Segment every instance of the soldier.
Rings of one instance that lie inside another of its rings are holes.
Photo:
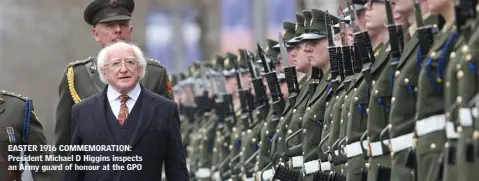
[[[329,165],[327,164],[331,161],[331,169],[335,171],[343,174],[347,173],[347,156],[344,152],[344,147],[347,133],[347,129],[350,112],[351,101],[353,101],[354,87],[352,86],[362,74],[361,73],[362,64],[361,63],[361,57],[359,57],[359,50],[352,48],[354,49],[353,63],[353,70],[355,74],[346,77],[341,83],[335,92],[334,102],[330,100],[327,105],[332,113],[326,114],[324,119],[332,119],[333,124],[331,130],[331,135],[329,142],[330,149],[327,150],[330,156],[329,162],[323,162],[323,165],[326,169]],[[359,31],[364,30],[365,18],[365,2],[361,1],[353,1],[353,4],[344,9],[347,10],[346,16],[342,21],[350,19],[351,26],[347,29],[347,33],[360,33],[354,31]],[[347,61],[347,53],[343,48],[343,62]],[[339,131],[339,136],[335,139],[333,133]],[[347,40],[348,43],[352,43],[354,39]],[[342,32],[336,35],[344,36]],[[341,27],[339,31],[344,31]],[[360,43],[359,40],[354,43]],[[338,42],[341,44],[344,42]]]
[[[413,146],[413,141],[415,122],[414,118],[416,110],[417,93],[419,72],[424,58],[429,51],[430,42],[433,38],[427,36],[433,36],[433,25],[436,26],[436,18],[430,15],[426,1],[417,1],[421,4],[416,4],[416,8],[413,8],[414,2],[409,0],[397,0],[394,9],[395,12],[407,19],[410,27],[408,32],[411,37],[411,39],[405,43],[401,57],[396,66],[393,91],[391,102],[389,133],[391,138],[390,141],[391,163],[391,181],[414,180],[412,173],[415,162]],[[424,24],[421,22],[424,16]]]
[[[387,23],[389,43],[391,48],[390,59],[389,57],[385,60],[390,62],[383,67],[377,78],[373,83],[370,90],[371,91],[368,108],[367,131],[369,146],[368,154],[369,160],[368,181],[382,180],[389,177],[388,173],[390,169],[390,157],[389,150],[386,144],[384,144],[381,135],[383,129],[386,128],[389,123],[389,115],[391,106],[391,102],[393,83],[395,80],[394,76],[399,74],[394,73],[402,53],[403,37],[402,25],[404,25],[403,18],[400,18],[396,25],[393,15],[391,0],[386,0],[385,5],[385,10],[387,17]]]
[[[252,66],[248,66],[248,63],[252,64],[250,57],[246,54],[248,50],[240,49],[240,58],[238,62],[239,65],[249,67],[251,80],[254,92],[251,96],[254,96],[254,103],[249,105],[248,98],[248,94],[239,95],[241,100],[246,100],[241,103],[242,104],[246,103],[248,105],[242,106],[242,120],[245,115],[250,116],[247,123],[243,122],[246,130],[242,134],[243,138],[241,140],[242,146],[240,154],[241,163],[243,166],[241,169],[243,174],[242,176],[243,180],[254,179],[255,166],[257,162],[257,156],[259,153],[260,132],[264,122],[269,113],[270,103],[269,105],[267,89],[264,84],[264,76],[259,75],[255,73],[256,69]],[[266,62],[266,57],[262,57],[264,65],[267,65],[263,69],[264,73],[269,73],[269,64],[271,63]],[[258,49],[259,56],[264,56],[262,49]],[[242,87],[244,90],[249,90],[249,87]],[[243,109],[247,106],[246,110]]]
[[[71,137],[71,109],[73,105],[78,103],[83,99],[88,97],[100,91],[106,85],[100,81],[95,58],[90,57],[83,60],[70,63],[66,68],[59,86],[59,100],[56,111],[55,140],[55,145],[69,145]],[[131,15],[134,9],[134,0],[95,0],[90,3],[84,12],[84,18],[87,23],[92,26],[93,36],[100,46],[103,47],[113,42],[120,41],[130,41],[133,28],[130,23]],[[166,69],[156,60],[148,59],[145,77],[141,83],[150,90],[168,98],[172,98],[171,86]],[[57,151],[57,154],[66,156],[66,152]]]
[[[255,168],[255,176],[256,180],[261,181],[261,179],[267,180],[272,177],[272,169],[262,176],[261,171],[265,170],[266,167],[270,168],[272,165],[271,164],[270,150],[274,135],[282,112],[284,108],[284,102],[287,98],[287,86],[285,80],[285,74],[281,72],[282,71],[281,63],[278,58],[279,54],[280,54],[279,50],[273,47],[279,43],[273,39],[268,39],[268,45],[267,49],[266,54],[274,64],[278,79],[280,88],[281,89],[279,93],[282,95],[282,99],[277,102],[272,102],[273,106],[270,110],[260,131],[259,150],[257,161]],[[278,106],[280,108],[275,108],[274,106]]]
[[[479,32],[477,28],[477,23],[474,23],[470,30],[462,31],[462,33],[470,32],[470,36],[464,35],[464,36],[469,38],[466,45],[461,47],[460,51],[462,56],[455,56],[460,59],[457,63],[460,65],[461,69],[457,71],[458,89],[458,95],[462,100],[459,105],[458,121],[460,126],[457,130],[460,136],[458,142],[456,155],[457,167],[457,181],[468,181],[477,180],[479,174],[477,171],[479,167],[479,163],[477,155],[479,139],[478,122],[478,113],[477,94],[479,91],[478,87],[479,83],[477,71],[479,64],[478,60],[472,57],[477,57],[479,53],[478,50]],[[466,7],[475,7],[473,6],[463,6],[463,3],[467,3],[467,1],[461,1],[461,6]],[[471,19],[472,22],[478,22],[478,17]],[[479,9],[479,3],[476,7],[476,11],[472,10],[472,11],[477,13],[477,9]]]
[[[444,20],[444,24],[441,30],[434,39],[430,52],[425,61],[420,72],[418,80],[418,91],[416,107],[416,127],[415,132],[418,138],[416,147],[417,163],[417,180],[424,180],[437,179],[440,172],[441,164],[438,160],[446,142],[446,138],[445,127],[446,123],[444,89],[445,70],[450,58],[449,54],[456,49],[455,46],[458,35],[457,29],[454,25],[455,18],[453,14],[454,8],[451,4],[451,0],[445,1],[428,1],[428,6],[431,13],[439,16]]]
[[[465,69],[476,71],[478,69],[470,64],[462,64],[463,60],[462,59],[469,54],[469,48],[466,43],[476,25],[475,17],[474,13],[469,13],[475,11],[475,6],[478,1],[456,1],[455,5],[456,17],[455,24],[459,34],[453,49],[450,55],[450,60],[447,66],[445,74],[445,81],[446,85],[444,89],[445,107],[446,120],[448,121],[445,126],[447,140],[443,154],[444,156],[444,162],[443,160],[444,169],[442,178],[446,181],[451,180],[455,180],[458,178],[457,171],[457,161],[456,150],[465,150],[465,154],[468,155],[466,146],[461,146],[462,148],[458,149],[458,142],[459,134],[456,129],[456,125],[461,125],[459,121],[459,109],[463,101],[468,105],[474,94],[464,95],[459,95],[459,82],[464,76]],[[468,156],[463,159],[459,159],[464,162]],[[472,85],[462,85],[467,87]],[[463,131],[462,126],[459,130]],[[469,126],[465,126],[466,130]]]
[[[320,36],[311,36],[305,35],[301,40],[306,42],[306,52],[308,52],[308,58],[310,58],[313,69],[320,69],[320,71],[324,73],[323,77],[310,78],[313,79],[319,79],[320,83],[316,87],[308,91],[314,91],[308,101],[306,110],[302,120],[303,139],[302,140],[302,153],[305,171],[303,180],[307,181],[311,180],[312,181],[314,177],[313,173],[320,169],[318,164],[324,160],[318,152],[322,152],[318,146],[323,138],[324,132],[321,131],[326,124],[324,120],[327,99],[330,95],[331,86],[328,86],[329,81],[333,78],[331,69],[330,58],[328,52],[328,43],[332,43],[328,39],[328,34],[325,32],[331,32],[331,27],[328,22],[338,23],[339,19],[337,17],[329,18],[324,11],[313,9],[312,10],[313,19],[311,25],[310,33],[315,34]]]
[[[365,27],[371,39],[371,49],[375,49],[374,55],[370,54],[367,62],[363,62],[363,68],[361,75],[355,83],[351,85],[354,90],[352,97],[353,99],[350,103],[350,116],[348,122],[346,145],[346,152],[348,158],[347,173],[347,181],[358,180],[362,177],[359,173],[364,166],[369,169],[369,174],[375,175],[377,165],[365,165],[365,157],[372,156],[370,153],[366,155],[364,152],[364,147],[365,147],[362,135],[366,132],[366,126],[367,126],[369,98],[371,97],[371,90],[385,66],[388,64],[388,61],[390,46],[386,43],[387,39],[387,29],[383,26],[386,22],[384,1],[375,1],[371,0],[366,3],[366,22]]]
[[[326,111],[324,117],[324,122],[326,123],[330,122],[330,128],[325,127],[323,131],[322,141],[319,146],[324,148],[322,150],[323,157],[327,157],[327,159],[323,158],[321,169],[323,171],[330,169],[335,172],[343,174],[345,173],[346,156],[342,152],[340,143],[343,141],[346,135],[347,119],[341,118],[341,112],[347,106],[344,104],[345,100],[346,91],[354,80],[354,77],[359,74],[354,74],[353,61],[357,61],[360,63],[360,59],[353,59],[353,52],[354,48],[348,43],[352,43],[352,40],[348,40],[348,33],[352,32],[351,28],[348,27],[348,23],[350,19],[350,14],[353,10],[346,7],[343,11],[347,17],[341,17],[341,22],[333,27],[339,27],[339,30],[335,36],[339,38],[332,45],[330,41],[330,49],[335,48],[337,55],[330,60],[337,62],[336,64],[344,66],[331,67],[331,72],[338,72],[341,77],[336,76],[336,78],[330,81],[331,93],[329,93],[330,96],[326,98]],[[364,11],[364,5],[358,4],[353,4],[356,13],[360,13]],[[326,132],[327,128],[331,131]],[[340,74],[344,71],[344,75]]]
[[[277,163],[284,164],[283,157],[285,149],[285,145],[284,145],[286,137],[285,137],[289,122],[288,121],[292,114],[293,107],[297,97],[296,93],[289,92],[288,102],[286,104],[277,127],[273,142],[271,146],[271,157],[273,158],[272,162]],[[303,62],[308,60],[304,51],[304,43],[294,44],[295,45],[286,44],[288,55],[287,59],[288,65],[294,65],[296,69],[296,65],[299,61]],[[283,24],[285,32],[282,37],[284,41],[288,41],[295,37],[295,24],[290,22],[284,22]],[[298,70],[296,76],[299,81],[299,89],[294,91],[299,91],[305,83],[307,79],[304,73]],[[305,30],[306,28],[306,23],[311,20],[311,11],[304,11],[303,14],[305,18]],[[285,69],[287,65],[283,65],[283,69]],[[297,66],[301,68],[301,66]],[[276,46],[279,47],[279,45]]]
[[[49,151],[40,150],[40,147],[47,145],[42,126],[35,114],[32,101],[28,98],[23,97],[17,94],[4,91],[0,91],[0,140],[0,180],[12,181],[17,180],[21,180],[21,174],[25,171],[20,165],[25,165],[25,162],[13,160],[8,155],[19,157],[21,156],[20,151],[10,151],[9,146],[15,146],[28,145],[37,146],[38,150],[34,151],[27,151],[23,152],[23,156],[26,157],[30,156],[35,157],[47,155],[52,155]],[[34,181],[47,181],[54,180],[55,176],[52,171],[47,170],[42,166],[47,166],[52,163],[43,160],[41,161],[29,162],[30,166],[39,166],[41,170],[35,171],[31,171]],[[13,171],[9,167],[17,167]]]

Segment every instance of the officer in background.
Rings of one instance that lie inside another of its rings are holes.
[[[73,105],[78,103],[82,100],[102,90],[106,85],[100,80],[95,57],[90,57],[83,60],[73,62],[68,65],[64,73],[59,86],[59,101],[56,108],[55,145],[69,145],[71,140],[71,110]],[[130,22],[135,4],[133,0],[95,0],[88,5],[84,12],[84,18],[87,23],[93,27],[93,36],[100,46],[100,48],[117,41],[131,41],[131,35],[133,28]],[[141,82],[146,88],[172,100],[172,89],[166,69],[157,60],[147,59],[146,76]],[[55,154],[66,156],[66,152],[57,151]]]
[[[37,151],[30,151],[23,152],[23,156],[30,156],[34,157],[44,155],[50,155],[53,153],[39,150],[43,145],[47,145],[42,126],[35,114],[32,100],[17,94],[8,92],[2,90],[0,93],[0,180],[12,181],[21,180],[22,173],[25,170],[20,170],[20,165],[26,166],[26,162],[10,160],[9,155],[20,157],[22,152],[18,151],[9,151],[8,147],[10,146],[32,145],[37,146]],[[46,170],[41,166],[47,166],[52,163],[45,161],[37,161],[33,162],[29,162],[30,166],[36,165],[40,167],[39,171],[31,171],[33,179],[36,181],[50,181],[55,179],[55,174],[51,171]],[[8,170],[8,166],[16,166],[16,170]]]

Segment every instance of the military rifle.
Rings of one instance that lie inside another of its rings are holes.
[[[393,17],[393,13],[392,6],[390,0],[386,0],[385,5],[388,24],[386,26],[388,29],[390,45],[391,47],[391,51],[392,65],[397,65],[401,56],[402,52],[403,38],[402,40],[403,34],[401,25],[396,24]]]
[[[259,44],[257,44],[258,54],[261,61],[262,62],[265,73],[264,75],[266,78],[271,95],[273,107],[275,110],[276,114],[281,114],[283,109],[284,109],[285,104],[277,76],[276,72],[272,71],[272,67],[265,62],[267,62],[267,57],[264,52],[262,48]],[[253,66],[252,59],[248,59],[250,60],[248,64],[249,65],[250,73],[253,68]],[[268,62],[272,63],[272,59]],[[251,56],[245,55],[249,58]]]
[[[433,33],[433,26],[431,25],[425,25],[423,21],[423,17],[421,7],[419,3],[419,0],[412,0],[414,1],[414,5],[416,20],[417,28],[416,33],[419,40],[419,47],[422,55],[427,55],[432,45],[434,40]]]
[[[279,38],[280,52],[282,60],[283,69],[285,74],[286,84],[287,82],[289,96],[288,99],[291,105],[295,105],[295,99],[299,92],[299,85],[297,77],[296,69],[294,65],[289,65],[288,60],[288,55],[286,47],[286,45],[281,34],[279,34]]]
[[[242,76],[239,68],[238,63],[236,60],[232,60],[233,63],[235,68],[235,74],[237,82],[239,99],[240,99],[241,115],[239,119],[241,119],[244,126],[247,130],[249,128],[250,124],[252,121],[252,116],[247,102],[249,94],[251,94],[249,91],[249,89],[244,89],[242,85]]]

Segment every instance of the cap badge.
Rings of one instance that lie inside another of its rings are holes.
[[[117,7],[118,5],[118,0],[110,0],[110,6],[113,7]]]

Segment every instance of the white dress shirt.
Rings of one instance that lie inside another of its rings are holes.
[[[120,98],[121,94],[112,87],[108,85],[107,90],[107,97],[111,108],[116,118],[118,119],[118,115],[120,110],[121,105],[121,101]],[[128,109],[128,113],[131,113],[131,111],[137,100],[141,92],[141,88],[139,84],[138,82],[134,89],[127,94],[129,98],[126,103]]]

